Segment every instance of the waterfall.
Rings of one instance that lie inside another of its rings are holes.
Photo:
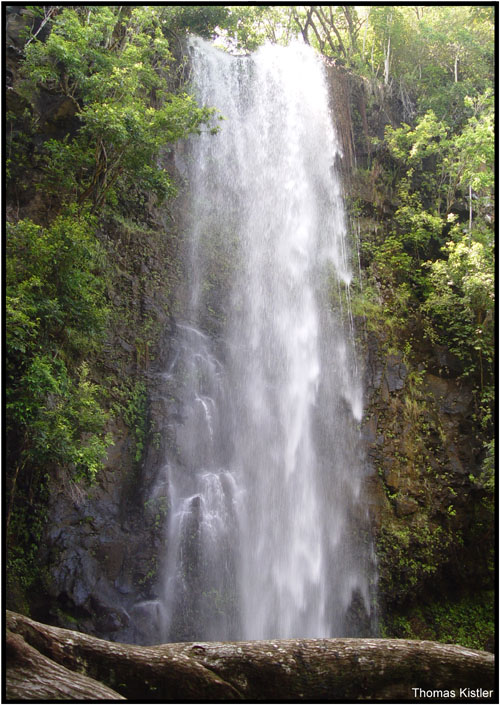
[[[160,588],[163,640],[213,640],[364,635],[372,631],[371,597],[373,569],[367,510],[362,490],[365,465],[360,448],[362,389],[354,351],[348,302],[351,273],[341,188],[335,165],[339,153],[322,62],[309,47],[297,44],[288,47],[264,46],[250,57],[232,57],[200,39],[192,39],[190,47],[194,91],[200,103],[218,108],[223,118],[216,136],[207,130],[179,149],[175,161],[187,184],[183,206],[185,241],[185,284],[170,362],[163,376],[176,410],[168,420],[168,451],[159,485],[168,496],[166,549]]]

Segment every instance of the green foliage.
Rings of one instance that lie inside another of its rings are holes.
[[[22,590],[27,590],[36,577],[36,558],[44,524],[49,482],[55,471],[64,470],[75,480],[93,481],[101,466],[111,439],[105,430],[108,419],[101,387],[92,380],[87,359],[92,357],[101,345],[107,321],[107,309],[104,298],[104,253],[95,236],[95,220],[87,214],[70,209],[55,218],[51,225],[43,227],[28,219],[6,224],[6,356],[5,361],[8,512],[7,521],[9,551],[7,559],[13,582]]]
[[[173,87],[177,81],[167,38],[198,24],[222,21],[229,13],[223,8],[196,8],[165,6],[63,6],[44,13],[48,34],[28,36],[15,89],[23,111],[9,112],[8,147],[8,173],[10,194],[27,199],[35,187],[47,205],[48,216],[39,215],[39,223],[27,217],[8,224],[6,259],[6,362],[9,517],[10,538],[26,552],[36,549],[36,537],[14,527],[28,526],[22,503],[34,504],[36,494],[43,495],[41,477],[63,469],[74,479],[94,480],[111,440],[105,430],[109,420],[106,398],[110,392],[95,382],[95,369],[111,319],[106,293],[110,273],[108,255],[97,239],[98,220],[94,214],[106,203],[115,208],[119,202],[142,202],[144,190],[160,199],[175,193],[173,182],[158,160],[159,149],[198,130],[209,120],[213,110],[197,106],[192,97]],[[145,386],[141,380],[130,390],[130,398],[122,410],[134,434],[136,462],[142,455],[146,433]],[[43,96],[48,94],[63,98],[71,126],[66,135],[32,140],[44,118]]]
[[[459,644],[465,647],[475,649],[490,649],[493,643],[495,631],[495,620],[494,593],[490,591],[483,591],[478,593],[465,596],[457,600],[439,600],[413,607],[404,614],[396,613],[385,617],[382,624],[382,636],[386,638],[429,639],[452,644]]]
[[[226,47],[246,52],[267,41],[286,43],[299,33],[323,54],[363,75],[380,100],[400,100],[406,124],[388,127],[363,178],[374,193],[373,231],[364,234],[360,245],[364,280],[354,293],[353,308],[382,339],[388,351],[405,349],[406,360],[412,358],[415,338],[423,337],[455,353],[475,391],[474,431],[485,442],[483,467],[471,480],[481,497],[474,526],[478,542],[491,531],[494,454],[492,435],[493,292],[494,76],[493,8],[488,6],[161,6],[55,6],[46,27],[49,35],[28,36],[16,89],[20,107],[6,115],[6,166],[11,212],[19,212],[34,194],[45,203],[47,214],[8,223],[6,254],[6,409],[9,566],[24,590],[34,584],[35,566],[51,475],[62,468],[75,480],[95,478],[109,445],[107,400],[112,386],[117,385],[113,410],[131,430],[135,463],[141,463],[148,431],[146,386],[140,377],[124,383],[111,376],[100,386],[96,369],[104,339],[120,317],[140,328],[134,340],[137,368],[148,359],[150,343],[156,335],[155,322],[132,310],[138,294],[120,292],[122,307],[106,302],[110,270],[110,255],[120,259],[102,232],[103,214],[116,223],[153,193],[158,201],[175,193],[174,183],[157,158],[161,149],[209,125],[213,112],[182,91],[171,52],[180,46],[178,39],[191,30],[206,37],[221,36]],[[442,527],[420,519],[384,528],[379,543],[382,588],[400,601],[438,572],[454,539],[445,523],[453,520],[454,506],[451,502]],[[55,123],[41,126],[43,95],[64,98],[70,126],[62,138]],[[207,272],[205,286],[215,293],[219,282],[234,264],[234,252],[221,259],[217,243],[207,243],[216,250],[217,270]],[[401,407],[403,420],[424,432],[423,405],[416,393]],[[415,435],[395,460],[424,464],[423,440]],[[142,247],[139,225],[122,229],[122,237]],[[124,265],[124,282],[136,275]],[[457,632],[456,620],[441,633]],[[161,507],[155,514],[155,524],[164,518]]]
[[[265,41],[287,42],[300,33],[305,41],[327,56],[354,69],[371,80],[383,81],[388,91],[399,97],[409,118],[432,110],[438,118],[451,126],[459,126],[468,117],[464,98],[483,92],[494,80],[494,7],[454,6],[405,6],[383,5],[355,6],[260,6],[232,6],[228,15],[219,22],[220,34],[232,40],[237,49],[251,51]]]
[[[159,497],[154,497],[148,500],[144,503],[144,509],[152,522],[155,529],[159,530],[163,525],[168,512],[167,497],[165,496],[157,496]]]
[[[220,33],[224,40],[224,44],[237,52],[248,52],[254,50],[267,41],[286,45],[294,35],[292,13],[292,9],[288,7],[257,5],[249,5],[245,6],[230,6],[229,13]]]
[[[456,242],[450,240],[442,250],[447,256],[447,260],[438,260],[427,263],[430,273],[430,280],[433,286],[423,309],[431,316],[434,325],[447,340],[451,351],[467,363],[466,369],[469,373],[476,368],[477,360],[481,365],[493,362],[494,336],[493,314],[494,310],[494,267],[492,250],[479,242],[472,242],[467,235]]]
[[[449,125],[459,125],[466,116],[464,97],[482,92],[494,79],[494,12],[492,7],[478,8],[471,6],[399,6],[389,5],[353,6],[335,6],[257,7],[232,7],[228,24],[223,26],[236,37],[238,46],[251,50],[264,41],[289,41],[294,34],[300,33],[305,40],[325,55],[347,65],[368,78],[382,81],[402,102],[409,117],[432,109],[439,119],[446,120]]]
[[[447,160],[446,165],[450,175],[450,184],[452,189],[464,193],[469,189],[469,200],[472,190],[476,201],[473,207],[474,212],[483,217],[490,213],[493,201],[492,197],[495,181],[494,166],[495,150],[493,100],[492,93],[489,89],[473,98],[467,96],[464,104],[475,112],[469,117],[462,131],[457,133],[451,141],[451,152]],[[469,208],[472,209],[472,203],[469,202]]]
[[[94,224],[91,218],[71,212],[56,218],[51,226],[44,228],[27,219],[7,226],[6,269],[6,316],[7,430],[17,438],[24,438],[20,461],[50,466],[72,467],[76,476],[94,477],[108,442],[102,432],[107,418],[99,401],[100,389],[89,380],[89,369],[83,358],[96,350],[105,328],[106,317],[103,282],[98,273],[103,264],[101,248],[92,233]]]
[[[472,7],[451,7],[445,7],[428,9],[423,13],[419,26],[422,44],[421,59],[419,63],[419,84],[417,88],[419,95],[420,110],[424,111],[429,108],[433,109],[439,117],[452,125],[458,125],[463,120],[465,113],[463,100],[465,96],[482,92],[493,79],[494,60],[492,38],[493,18],[492,7],[479,17]]]
[[[482,464],[480,477],[478,479],[480,487],[493,495],[495,488],[495,439],[493,439],[488,443],[486,445],[486,453]]]
[[[147,432],[147,396],[145,383],[137,380],[130,390],[126,406],[123,413],[124,420],[132,432],[134,440],[135,448],[134,460],[138,464],[142,458]]]
[[[6,567],[7,591],[10,601],[10,608],[15,609],[24,613],[30,611],[25,598],[31,589],[40,581],[40,568],[37,561],[46,521],[46,507],[49,493],[47,477],[37,478],[36,494],[31,492],[25,487],[18,490],[21,500],[9,517],[8,534],[7,538],[8,548],[6,555]]]
[[[468,207],[480,216],[487,216],[492,203],[494,150],[493,116],[490,90],[475,99],[465,98],[465,104],[474,107],[475,114],[469,118],[462,129],[454,132],[430,110],[419,119],[414,129],[407,125],[396,129],[387,125],[385,136],[391,155],[398,163],[398,195],[401,205],[416,212],[417,217],[426,218],[436,237],[455,216],[451,211],[462,200],[469,199]],[[473,190],[476,201],[472,207],[469,189]]]
[[[407,287],[406,316],[409,323],[411,314],[423,321],[426,334],[433,342],[445,346],[464,363],[465,373],[472,378],[482,394],[489,394],[492,374],[494,287],[494,270],[491,222],[493,162],[493,137],[490,92],[467,102],[474,107],[475,114],[469,118],[462,129],[455,133],[430,110],[417,120],[414,128],[404,124],[397,129],[387,125],[385,136],[387,146],[396,166],[392,225],[384,237],[362,242],[363,259],[368,262],[368,276],[376,281],[388,310],[398,310],[402,287]]]
[[[20,380],[7,408],[11,422],[17,424],[16,433],[24,432],[25,444],[22,453],[23,464],[27,463],[32,467],[52,468],[63,467],[70,469],[75,479],[87,478],[92,481],[100,467],[111,438],[103,432],[108,417],[101,405],[99,387],[88,379],[88,367],[84,362],[78,370],[76,379],[70,377],[63,361],[52,358],[48,355],[36,355]]]
[[[160,148],[200,129],[200,125],[208,121],[213,112],[208,108],[199,108],[189,94],[168,91],[169,74],[172,58],[164,32],[166,19],[172,14],[178,21],[180,13],[169,7],[78,6],[64,8],[54,16],[49,37],[43,42],[35,39],[27,46],[22,70],[23,80],[19,90],[32,101],[39,88],[66,95],[72,102],[81,127],[72,137],[64,140],[50,140],[43,146],[39,159],[44,176],[40,186],[55,194],[62,188],[61,199],[65,202],[90,200],[96,209],[119,193],[142,188],[155,193],[160,200],[174,192],[173,184],[167,172],[157,164],[156,157]]]
[[[380,287],[374,285],[372,281],[364,281],[363,289],[353,287],[352,300],[351,298],[352,311],[355,316],[362,317],[365,329],[376,333],[380,341],[381,346],[387,354],[397,353],[403,342],[407,337],[408,311],[408,304],[411,295],[409,285],[403,281],[398,287],[396,283],[391,287],[390,300]],[[374,267],[379,263],[385,272],[386,266],[382,256],[377,252],[376,256],[377,262]],[[397,259],[393,251],[391,260]],[[383,275],[382,271],[378,275],[381,279]]]
[[[175,5],[164,6],[161,10],[164,24],[167,34],[175,34],[179,35],[187,33],[196,34],[210,40],[219,33],[221,28],[232,25],[231,10],[229,6],[211,5]]]
[[[414,519],[412,523],[388,523],[382,527],[377,542],[377,553],[379,560],[379,588],[392,605],[400,605],[409,601],[416,590],[422,589],[428,579],[442,569],[445,562],[447,549],[453,539],[449,531],[419,516]]]
[[[34,352],[62,346],[67,357],[79,359],[93,350],[103,333],[106,320],[106,308],[103,303],[104,283],[101,274],[104,263],[104,253],[94,235],[95,219],[84,213],[77,214],[73,208],[55,219],[49,227],[42,227],[29,220],[23,220],[7,225],[6,262],[6,309],[8,366],[14,375],[19,367],[17,355],[22,354],[28,359]]]

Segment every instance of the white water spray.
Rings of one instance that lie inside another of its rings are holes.
[[[267,45],[250,57],[234,58],[197,39],[191,42],[193,81],[199,103],[217,107],[224,117],[218,135],[203,134],[192,139],[176,160],[189,185],[185,203],[186,267],[185,323],[179,325],[168,375],[179,413],[169,422],[170,448],[163,478],[168,489],[168,527],[161,599],[165,612],[164,638],[170,640],[347,636],[370,632],[370,544],[362,492],[363,467],[358,426],[362,416],[362,393],[352,343],[350,313],[340,314],[340,300],[347,302],[351,276],[340,182],[334,166],[339,150],[332,122],[323,65],[311,49],[298,44],[285,48]]]

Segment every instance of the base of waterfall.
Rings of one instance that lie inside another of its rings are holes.
[[[143,647],[106,641],[82,633],[46,625],[12,612],[7,612],[6,671],[6,701],[65,700],[70,701],[115,700],[177,702],[272,701],[343,701],[386,700],[416,702],[438,697],[428,693],[440,693],[439,700],[495,702],[495,674],[493,654],[459,646],[427,641],[361,638],[295,639],[236,642],[190,642]]]

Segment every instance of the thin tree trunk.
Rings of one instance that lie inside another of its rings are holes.
[[[304,41],[308,46],[310,43],[308,37],[307,29],[309,24],[309,12],[308,14],[304,26],[301,25],[299,16],[296,10],[295,6],[292,6],[292,15],[293,19],[299,28],[301,32]]]
[[[357,32],[353,18],[352,13],[352,6],[342,6],[342,8],[348,24],[349,34],[351,40],[350,45],[352,51],[348,53],[355,53],[357,50]]]
[[[366,20],[363,34],[362,49],[362,58],[363,64],[365,61],[365,57],[366,39],[367,33],[368,23]]]
[[[324,53],[324,49],[325,43],[322,39],[317,28],[312,16],[312,11],[311,14],[309,18],[309,24],[313,30],[314,33],[318,42],[319,48],[321,53]]]
[[[326,39],[330,46],[334,55],[336,52],[336,48],[332,40],[327,24],[327,20],[324,15],[321,9],[317,6],[313,6],[314,11],[319,20],[325,34]],[[347,54],[339,32],[334,24],[332,24],[331,27],[337,38],[339,44],[339,48],[345,58],[347,58]]]
[[[135,702],[158,701],[224,702],[236,700],[272,702],[277,701],[395,700],[401,702],[428,698],[465,701],[463,697],[492,698],[495,680],[493,655],[459,646],[426,641],[345,638],[333,639],[296,639],[241,642],[202,642],[141,646],[108,642],[85,634],[41,624],[18,614],[7,612],[7,627],[16,637],[8,655],[6,681],[8,697],[21,693],[24,700],[40,699],[39,676],[44,682],[43,698],[56,699],[74,684],[87,688],[84,699],[100,699],[106,687]],[[421,695],[430,690],[434,695]]]
[[[473,214],[472,207],[472,187],[470,183],[469,186],[469,244],[471,239],[472,221]]]
[[[14,501],[17,489],[17,479],[20,471],[25,465],[21,462],[16,464],[14,475],[11,482],[11,486],[9,492],[9,497],[5,528],[7,536],[9,527],[14,504]]]
[[[36,32],[30,37],[26,43],[24,49],[26,49],[29,45],[37,36],[55,12],[56,13],[60,8],[60,6],[51,6],[46,13],[44,18]]]
[[[387,50],[384,63],[384,85],[388,85],[389,79],[390,57],[390,50],[391,40],[389,35],[387,46]]]

